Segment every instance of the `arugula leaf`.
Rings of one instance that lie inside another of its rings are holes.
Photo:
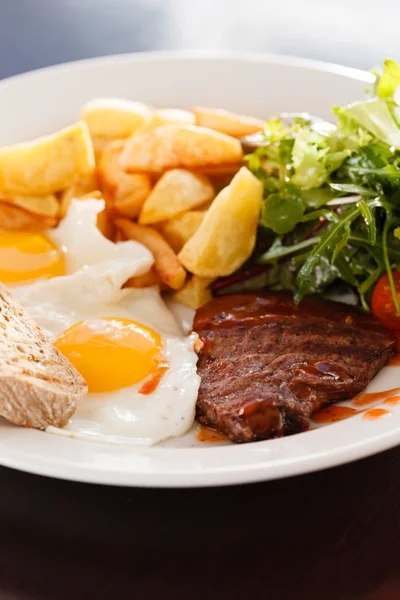
[[[372,197],[376,195],[376,193],[363,187],[363,186],[353,184],[329,183],[330,187],[334,190],[347,194],[365,196]]]
[[[338,241],[335,248],[334,249],[333,254],[331,260],[331,264],[335,264],[338,260],[339,255],[345,247],[347,245],[350,235],[351,231],[350,224],[347,222],[344,227],[344,230],[341,237]]]
[[[290,186],[286,186],[280,193],[272,193],[265,198],[261,214],[260,222],[263,226],[271,229],[279,235],[287,233],[294,229],[294,228],[301,219],[305,210],[305,205],[301,197]]]
[[[257,262],[259,264],[265,264],[272,263],[277,260],[284,257],[309,247],[315,245],[320,241],[320,237],[317,236],[289,246],[282,245],[281,238],[276,238],[275,242],[267,252],[258,257]]]
[[[357,204],[357,205],[364,220],[367,228],[368,236],[368,240],[371,245],[375,245],[376,241],[377,232],[376,231],[376,225],[374,217],[370,208],[365,201],[361,199]]]
[[[307,280],[311,275],[317,264],[321,256],[325,256],[334,250],[333,248],[339,241],[343,237],[343,233],[346,229],[355,219],[361,215],[361,211],[358,205],[355,207],[351,206],[339,220],[332,223],[331,227],[322,235],[319,242],[311,251],[307,259],[301,268],[296,279],[296,284],[295,301],[298,302],[304,297],[307,286]],[[379,200],[375,199],[366,201],[370,208],[380,205]]]
[[[336,197],[335,189],[331,189],[327,186],[323,186],[323,187],[307,189],[308,190],[301,190],[301,195],[308,209],[317,209],[327,204]]]

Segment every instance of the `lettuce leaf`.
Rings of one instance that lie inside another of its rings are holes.
[[[340,108],[335,108],[334,111],[339,119],[339,127],[345,134],[351,131],[362,138],[362,132],[360,128],[365,130],[375,138],[389,145],[399,149],[400,147],[400,130],[386,101],[380,98],[376,98],[363,102],[359,102]]]
[[[384,99],[393,97],[397,89],[400,85],[400,65],[393,60],[388,59],[384,61],[384,67],[383,72],[378,79],[376,86],[376,93],[378,97]]]

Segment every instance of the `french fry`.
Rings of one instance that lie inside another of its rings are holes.
[[[116,233],[114,224],[110,214],[108,210],[104,209],[98,213],[97,218],[97,227],[103,235],[103,236],[112,241],[114,241],[115,237],[115,233]]]
[[[98,166],[98,178],[106,200],[107,206],[115,213],[119,215],[134,218],[138,216],[143,205],[151,190],[151,179],[145,174],[128,174],[123,171],[119,163],[119,158],[124,147],[124,143],[120,141],[110,144],[103,153]]]
[[[59,220],[55,217],[42,217],[26,211],[16,206],[6,203],[0,202],[0,229],[31,231],[42,231],[53,228],[58,224]]]
[[[190,308],[196,310],[211,300],[212,296],[209,286],[213,279],[200,277],[196,275],[193,275],[181,290],[177,291],[172,296],[173,300]]]
[[[262,206],[263,185],[246,167],[242,167],[232,180],[231,184],[220,192],[207,212],[200,226],[196,232],[188,241],[180,252],[178,257],[184,267],[192,273],[204,277],[219,277],[229,275],[239,268],[250,256],[254,248],[260,211]]]
[[[263,130],[264,126],[264,121],[251,117],[237,114],[221,109],[213,109],[202,107],[197,107],[193,110],[196,121],[196,125],[209,128],[234,137],[241,137],[253,134]]]
[[[23,209],[40,217],[57,217],[59,214],[59,210],[60,206],[56,196],[54,195],[49,195],[41,197],[33,196],[0,196],[0,201]]]
[[[153,255],[155,263],[155,268],[161,279],[168,287],[177,290],[183,286],[186,277],[186,273],[173,250],[163,238],[159,232],[152,228],[140,225],[126,219],[120,218],[115,220],[116,226],[120,229],[125,237],[143,244]]]
[[[87,103],[83,108],[81,114],[81,119],[87,123],[91,135],[95,138],[106,138],[109,140],[113,140],[126,138],[133,134],[136,129],[152,118],[153,110],[149,106],[143,103],[116,98],[98,98]]]
[[[167,124],[159,127],[145,134],[138,136],[132,136],[127,142],[120,159],[121,167],[129,173],[138,172],[151,172],[155,173],[175,168],[204,169],[205,167],[218,166],[225,164],[235,164],[241,161],[243,156],[241,144],[238,140],[215,131],[191,125]]]
[[[144,224],[153,224],[168,220],[178,215],[212,200],[215,196],[214,189],[209,180],[203,176],[195,174],[185,169],[172,169],[161,176],[148,196],[144,203],[139,216],[139,223]]]
[[[50,136],[40,138],[30,142],[18,144],[13,146],[0,148],[0,193],[7,195],[20,195],[43,196],[51,194],[58,190],[68,187],[80,176],[86,176],[93,172],[95,164],[92,144],[86,124],[81,122],[62,130]]]
[[[147,273],[142,275],[133,277],[126,282],[123,287],[126,288],[138,288],[140,289],[148,287],[157,286],[161,286],[162,282],[160,276],[154,267]]]
[[[177,254],[178,254],[187,241],[194,235],[204,218],[206,211],[204,210],[199,210],[195,211],[189,211],[159,225],[158,229],[164,238]]]

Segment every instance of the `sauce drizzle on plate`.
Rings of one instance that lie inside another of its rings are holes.
[[[327,424],[337,422],[351,417],[360,412],[355,409],[345,406],[336,405],[332,406],[329,406],[315,413],[312,418],[314,422],[321,424]]]
[[[201,442],[216,443],[226,442],[230,440],[223,434],[217,431],[216,430],[200,424],[198,427],[196,435],[197,440]]]
[[[364,392],[356,396],[353,400],[353,404],[356,406],[367,406],[376,402],[384,400],[390,397],[397,396],[400,394],[400,388],[396,388],[380,392]]]
[[[370,409],[365,412],[363,416],[363,419],[370,420],[374,420],[390,416],[391,414],[388,410],[381,408],[373,408],[375,409]]]

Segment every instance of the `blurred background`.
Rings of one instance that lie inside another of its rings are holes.
[[[134,51],[172,49],[227,49],[261,51],[312,58],[367,69],[382,62],[385,57],[400,58],[400,36],[399,29],[400,3],[395,0],[249,0],[0,0],[0,78],[47,65],[94,56]]]

